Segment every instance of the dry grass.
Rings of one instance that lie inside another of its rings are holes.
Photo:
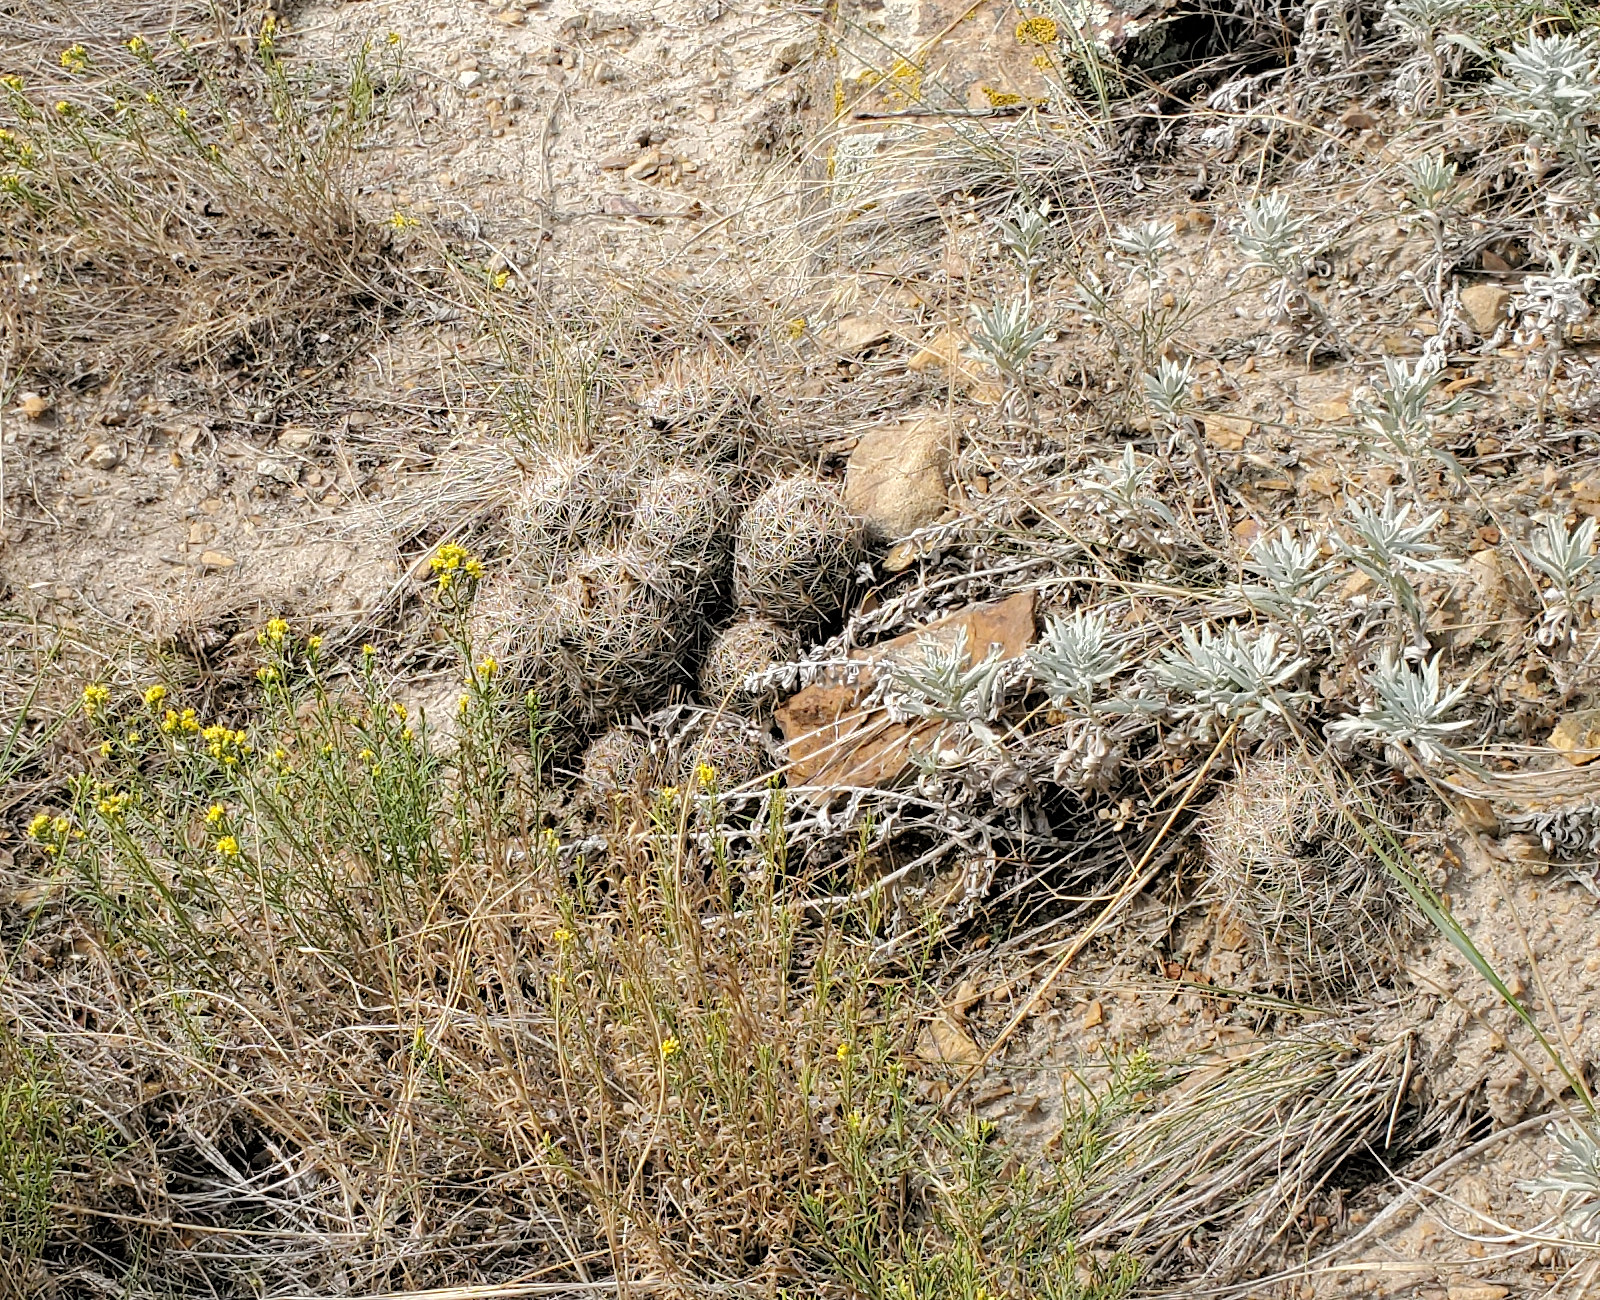
[[[399,69],[388,47],[360,47],[342,68],[325,70],[333,83],[327,98],[312,99],[304,71],[289,72],[263,10],[143,9],[49,4],[0,15],[0,75],[7,77],[0,109],[0,211],[4,211],[0,310],[6,362],[12,372],[116,372],[137,362],[242,363],[286,378],[293,364],[319,355],[318,335],[348,330],[392,301],[388,232],[356,211],[349,177],[355,153],[380,116]]]

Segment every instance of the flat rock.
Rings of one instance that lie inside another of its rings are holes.
[[[1222,450],[1241,450],[1255,423],[1248,417],[1208,414],[1203,417],[1203,424],[1206,441]]]
[[[893,541],[939,518],[947,506],[946,479],[950,458],[952,436],[949,422],[941,417],[929,417],[872,430],[863,435],[849,458],[843,492],[845,502],[881,539]]]
[[[935,719],[894,724],[885,709],[865,709],[862,704],[880,666],[913,653],[929,638],[952,641],[964,630],[969,653],[981,658],[995,644],[1008,659],[1022,655],[1034,638],[1035,593],[1027,591],[1002,600],[972,607],[877,646],[851,652],[849,658],[861,666],[848,675],[841,671],[799,690],[774,712],[787,745],[792,785],[853,786],[884,786],[896,780],[909,766],[913,750],[930,746],[944,726]]]
[[[1564,756],[1568,762],[1576,766],[1585,765],[1600,757],[1600,708],[1568,712],[1558,720],[1549,737],[1549,744]]]
[[[823,339],[831,349],[843,356],[857,356],[889,340],[892,333],[889,323],[882,317],[872,313],[861,313],[842,317],[823,333]]]
[[[1489,283],[1475,283],[1462,290],[1460,294],[1461,305],[1474,328],[1480,335],[1490,335],[1508,316],[1508,309],[1512,294],[1510,289],[1502,285]]]

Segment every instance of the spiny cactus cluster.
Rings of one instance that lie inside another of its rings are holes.
[[[747,505],[735,526],[736,509],[727,485],[708,470],[679,465],[639,479],[597,455],[552,454],[524,483],[506,524],[512,543],[511,568],[486,584],[478,597],[471,632],[477,653],[491,655],[513,675],[518,691],[536,691],[547,716],[579,734],[655,710],[697,679],[708,707],[757,714],[775,701],[743,690],[747,675],[799,657],[806,635],[815,635],[840,614],[864,552],[864,533],[833,485],[809,475],[781,478]],[[734,621],[713,639],[712,622],[732,603],[737,610]]]

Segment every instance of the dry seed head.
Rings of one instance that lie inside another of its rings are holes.
[[[734,558],[735,595],[740,606],[788,627],[810,630],[837,616],[865,549],[862,522],[850,513],[836,486],[803,474],[775,482],[746,508],[736,534]]]
[[[731,514],[727,499],[718,482],[707,472],[692,468],[674,468],[644,483],[635,505],[630,543],[636,550],[694,575],[700,584],[717,583],[725,569],[729,548],[728,530]]]
[[[1342,808],[1349,800],[1338,797],[1326,771],[1299,758],[1257,758],[1224,787],[1203,818],[1201,830],[1207,857],[1208,889],[1254,940],[1276,979],[1282,977],[1292,990],[1322,993],[1370,984],[1391,969],[1396,951],[1412,927],[1412,918],[1399,891]]]
[[[720,631],[712,642],[701,665],[699,687],[702,699],[713,707],[726,707],[742,713],[776,703],[775,693],[770,691],[754,697],[744,690],[746,677],[798,659],[804,647],[795,633],[763,617],[747,616]]]
[[[530,578],[551,578],[559,575],[567,561],[584,547],[602,538],[624,512],[628,500],[622,478],[595,457],[553,453],[528,476],[508,511],[507,526],[514,545],[516,558]]]

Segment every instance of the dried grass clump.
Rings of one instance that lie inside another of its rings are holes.
[[[807,475],[796,475],[776,482],[747,507],[736,533],[734,560],[735,595],[740,606],[796,630],[811,630],[837,617],[864,551],[863,523],[850,512],[836,486]]]
[[[594,740],[585,751],[580,768],[580,780],[585,792],[593,802],[603,805],[616,798],[625,798],[638,792],[645,783],[651,764],[648,744],[644,736],[631,728],[613,727]]]
[[[674,468],[650,480],[641,489],[635,506],[631,541],[636,548],[688,573],[702,585],[719,584],[728,561],[730,508],[724,489],[711,474],[695,468]]]
[[[1328,772],[1298,756],[1254,759],[1217,797],[1201,823],[1210,889],[1257,943],[1270,968],[1293,989],[1324,993],[1373,983],[1392,969],[1397,948],[1411,927],[1411,918],[1399,891],[1342,808]]]
[[[517,562],[530,577],[549,579],[559,577],[568,560],[587,546],[600,540],[614,528],[627,507],[627,493],[623,477],[593,454],[552,453],[525,481],[508,510],[506,522]]]
[[[286,371],[309,360],[325,365],[352,321],[396,302],[391,231],[360,214],[352,168],[382,115],[384,98],[400,76],[394,50],[362,44],[341,66],[290,70],[258,13],[186,6],[140,8],[43,4],[0,8],[0,142],[0,259],[11,272],[0,279],[0,343],[13,365],[45,373],[233,360]],[[161,15],[140,32],[139,16]]]
[[[761,616],[746,616],[720,631],[713,640],[702,663],[699,676],[699,688],[702,698],[710,705],[748,712],[765,708],[776,702],[776,693],[771,690],[753,695],[744,688],[747,677],[796,660],[802,652],[802,640],[793,632]]]

